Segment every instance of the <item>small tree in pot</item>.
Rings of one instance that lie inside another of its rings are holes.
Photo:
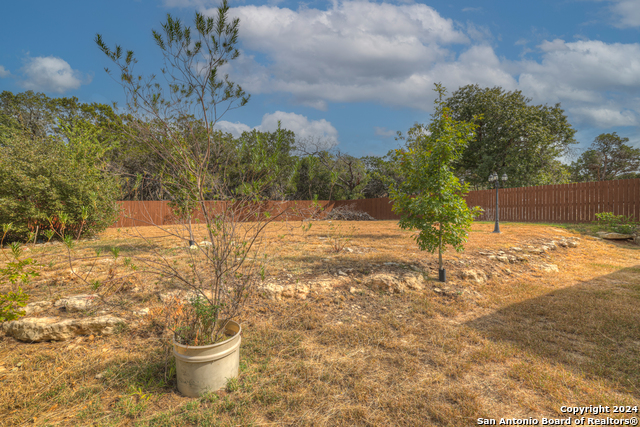
[[[253,150],[251,171],[241,181],[229,179],[230,171],[237,169],[239,147],[229,147],[228,139],[212,128],[226,111],[245,105],[249,99],[241,87],[218,75],[218,68],[240,55],[236,48],[239,20],[228,21],[228,3],[224,0],[215,19],[195,13],[195,30],[182,25],[180,21],[168,15],[161,32],[152,31],[156,43],[163,53],[165,66],[161,71],[168,84],[168,91],[154,77],[134,76],[133,69],[137,61],[132,51],[123,52],[120,46],[110,49],[99,34],[94,38],[97,45],[119,68],[122,84],[128,99],[130,137],[143,141],[163,162],[163,172],[156,177],[171,196],[178,211],[189,219],[189,228],[178,232],[166,229],[167,233],[187,241],[197,241],[204,236],[207,240],[196,245],[197,250],[187,250],[188,270],[178,268],[158,251],[142,260],[150,269],[192,290],[189,304],[176,300],[173,313],[174,351],[177,363],[178,387],[183,394],[193,396],[222,387],[229,376],[237,375],[240,327],[236,322],[244,303],[258,281],[264,278],[264,267],[262,231],[281,212],[271,216],[265,209],[264,191],[281,173],[281,149],[267,151],[260,140]],[[223,361],[228,372],[220,374],[199,365],[212,361]],[[200,219],[205,227],[201,235],[195,236],[190,224],[193,218]],[[278,127],[278,143],[284,144],[284,131]]]

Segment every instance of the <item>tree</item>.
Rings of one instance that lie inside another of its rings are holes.
[[[62,235],[69,233],[78,238],[83,234],[102,231],[117,220],[118,212],[116,202],[120,193],[117,179],[105,172],[104,152],[108,149],[100,140],[101,130],[78,124],[75,129],[61,128],[61,135],[37,136],[30,132],[13,131],[0,149],[0,223],[13,223],[9,238],[25,240],[32,232],[36,233],[51,229]]]
[[[331,171],[325,167],[323,163],[319,159],[320,156],[329,156],[328,152],[324,151],[314,156],[310,155],[300,157],[295,169],[292,180],[293,187],[289,197],[292,200],[313,200],[314,197],[320,200],[330,200],[333,193],[333,187],[331,184]],[[329,161],[325,159],[325,163]]]
[[[462,251],[474,216],[479,213],[479,208],[468,209],[463,196],[468,190],[468,184],[464,184],[455,176],[452,165],[459,159],[468,143],[474,138],[475,123],[454,120],[443,98],[447,91],[441,84],[435,84],[439,97],[436,101],[431,123],[427,126],[418,123],[408,131],[407,149],[399,151],[400,168],[405,178],[404,183],[391,185],[391,200],[393,204],[393,211],[401,216],[399,226],[404,229],[419,230],[419,234],[415,238],[420,250],[427,250],[431,253],[438,251],[440,272],[444,272],[442,256],[447,244],[453,246],[456,251]],[[479,119],[474,115],[473,120]]]
[[[233,171],[231,180],[237,182],[232,187],[240,184],[258,179],[266,174],[273,174],[273,180],[270,186],[262,190],[262,196],[271,200],[284,200],[288,194],[294,191],[293,182],[297,159],[292,153],[295,147],[295,135],[293,131],[282,129],[279,121],[278,128],[275,132],[261,132],[254,129],[250,132],[245,132],[234,142],[238,156],[237,163],[237,169]],[[255,162],[255,156],[257,152],[261,152],[263,156],[277,156],[280,160],[277,171],[266,171],[260,169],[259,164]]]
[[[478,85],[467,85],[454,92],[446,101],[446,106],[450,109],[453,120],[470,121],[474,115],[481,116],[475,138],[469,144],[455,165],[458,174],[478,189],[487,185],[489,175],[495,170],[509,175],[508,185],[513,187],[539,185],[549,182],[557,173],[553,171],[558,166],[553,162],[560,156],[564,155],[572,144],[577,143],[574,139],[575,130],[571,127],[559,103],[552,107],[545,105],[529,105],[531,99],[527,98],[519,91],[508,92],[499,87],[481,89]]]
[[[361,158],[365,165],[365,168],[369,178],[367,183],[363,190],[363,194],[365,198],[373,198],[388,197],[389,193],[389,188],[392,183],[399,185],[404,181],[404,177],[401,173],[395,152],[395,150],[390,150],[385,157],[367,156]]]
[[[612,134],[603,133],[596,137],[591,145],[570,167],[572,182],[599,181],[626,178],[635,178],[640,170],[640,149],[634,148],[626,144],[630,138],[619,137],[614,131]]]
[[[300,142],[298,150],[308,158],[315,158],[311,162],[318,170],[313,172],[316,177],[328,174],[328,180],[324,177],[316,190],[309,189],[310,194],[318,195],[326,191],[328,181],[329,194],[327,200],[350,200],[364,198],[363,191],[370,178],[363,160],[334,149],[328,143],[311,138]],[[306,178],[300,175],[298,170],[297,181],[304,180],[308,185],[313,179]],[[304,183],[301,188],[305,188],[302,193],[307,191]]]
[[[145,261],[150,270],[194,290],[205,302],[206,310],[197,309],[196,317],[182,318],[182,327],[174,329],[176,341],[181,344],[204,345],[215,342],[223,336],[227,321],[237,318],[244,303],[265,272],[261,232],[274,217],[264,213],[265,192],[278,178],[284,150],[267,151],[261,143],[251,154],[253,173],[250,180],[238,181],[233,174],[239,167],[243,152],[230,148],[220,133],[213,130],[216,123],[228,110],[244,106],[250,97],[226,76],[218,76],[219,68],[240,55],[237,47],[239,19],[228,20],[229,8],[227,1],[223,0],[215,19],[195,13],[194,28],[185,25],[168,14],[160,32],[153,30],[153,36],[163,55],[165,66],[161,71],[169,86],[165,88],[153,75],[147,77],[134,75],[133,70],[137,61],[133,51],[124,52],[120,46],[110,49],[99,34],[95,38],[96,45],[118,66],[121,84],[129,101],[127,106],[132,117],[129,128],[135,130],[129,135],[142,143],[160,159],[162,171],[159,177],[166,192],[184,212],[198,212],[205,220],[200,235],[207,238],[210,245],[195,244],[196,251],[189,251],[189,271],[179,270],[160,254],[161,259]],[[189,226],[189,234],[163,229],[167,233],[185,240],[195,240]],[[276,147],[285,145],[285,130],[276,131]],[[206,201],[212,199],[222,202],[213,206]],[[196,301],[194,307],[203,306]]]
[[[3,91],[0,95],[0,144],[3,137],[1,129],[10,130],[18,130],[25,133],[33,138],[41,138],[48,135],[60,134],[62,128],[67,128],[79,125],[85,126],[90,125],[96,126],[105,130],[108,124],[113,132],[118,128],[113,124],[121,122],[110,105],[95,103],[80,103],[76,97],[66,98],[49,98],[45,94],[28,91],[16,95],[8,91]],[[108,133],[103,133],[100,137],[109,137]]]

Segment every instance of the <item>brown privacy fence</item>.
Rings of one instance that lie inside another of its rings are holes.
[[[319,219],[323,217],[334,208],[346,205],[354,205],[354,209],[366,212],[377,219],[398,219],[399,217],[391,212],[391,204],[388,198],[379,198],[377,199],[345,200],[337,201],[318,201],[319,206],[323,208],[321,212],[314,208],[313,201],[269,201],[245,210],[250,212],[244,214],[240,213],[239,220],[250,220],[260,213],[263,219],[266,211],[277,220],[301,220],[311,217],[314,213]],[[119,219],[112,227],[124,227],[181,224],[180,219],[175,216],[168,201],[121,201],[122,213]],[[214,212],[219,212],[223,209],[226,202],[212,201],[206,203],[207,208]],[[204,220],[203,212],[199,211],[194,215],[193,224]]]
[[[640,179],[606,181],[530,187],[499,189],[499,196],[500,221],[529,222],[576,223],[595,221],[595,213],[606,212],[634,217],[636,221],[640,221]],[[123,212],[118,221],[111,227],[123,227],[179,224],[180,220],[175,217],[167,201],[121,201]],[[400,218],[392,210],[392,205],[388,198],[330,201],[318,201],[324,212],[317,214],[321,218],[333,209],[345,205],[353,205],[354,209],[368,213],[373,217],[380,220],[394,220]],[[308,218],[314,211],[312,201],[290,201],[284,202],[270,201],[262,204],[244,219],[250,219],[252,214],[269,212],[270,216],[278,216],[277,220],[300,220]],[[470,191],[466,198],[468,206],[479,206],[485,210],[476,220],[495,220],[495,190]],[[219,212],[225,202],[207,202],[208,209]],[[203,221],[201,212],[194,215],[198,220]]]
[[[499,219],[503,221],[524,222],[576,223],[596,221],[595,213],[612,212],[616,215],[633,216],[636,221],[640,221],[640,179],[617,180],[528,187],[499,189]],[[496,195],[494,189],[470,192],[467,196],[466,201],[469,206],[481,206],[485,212],[476,220],[495,220]]]

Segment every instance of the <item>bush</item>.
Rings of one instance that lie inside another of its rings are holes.
[[[32,233],[53,229],[59,236],[72,234],[77,239],[82,234],[102,231],[117,219],[118,211],[116,202],[120,191],[116,178],[108,175],[100,169],[105,150],[99,142],[99,131],[80,124],[71,129],[63,129],[64,137],[52,136],[37,138],[16,131],[0,141],[0,223],[13,223],[12,230],[6,238],[10,241],[32,239]]]
[[[635,222],[633,216],[615,215],[611,212],[603,212],[595,215],[597,220],[598,225],[607,230],[623,234],[633,234],[637,229],[640,223]]]
[[[0,293],[0,323],[17,319],[21,316],[25,315],[25,311],[19,309],[25,307],[30,296],[23,293],[20,284],[27,285],[30,278],[39,276],[39,274],[34,268],[28,266],[36,266],[37,264],[32,258],[20,259],[22,252],[19,243],[15,242],[10,245],[13,261],[4,252],[1,248],[5,238],[11,228],[11,224],[3,224],[3,233],[0,242],[0,250],[7,259],[6,265],[0,269],[0,285],[4,285],[6,281],[10,282],[12,286],[17,291],[11,291],[5,294]]]

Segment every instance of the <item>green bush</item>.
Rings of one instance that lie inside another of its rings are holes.
[[[0,250],[7,260],[6,266],[0,268],[0,286],[8,280],[16,291],[11,291],[5,294],[0,293],[0,323],[17,319],[26,313],[19,308],[26,306],[29,296],[23,293],[22,289],[19,284],[28,284],[30,278],[39,276],[39,274],[34,268],[28,266],[36,266],[37,264],[32,258],[20,259],[22,252],[19,242],[14,242],[10,244],[13,261],[1,248],[5,238],[11,228],[11,224],[3,224],[3,233],[0,242]]]
[[[33,137],[15,130],[0,140],[0,223],[13,223],[12,230],[6,238],[10,241],[32,239],[34,231],[40,233],[52,229],[59,236],[70,235],[77,239],[82,234],[100,232],[116,221],[118,213],[117,201],[120,193],[117,179],[103,171],[105,149],[100,142],[100,130],[80,123],[73,128],[64,128],[59,136]]]
[[[633,234],[640,225],[640,223],[634,221],[633,216],[615,215],[611,212],[596,213],[597,223],[601,228],[618,233],[625,234]]]
[[[0,293],[0,323],[17,319],[21,316],[25,316],[25,311],[19,309],[25,307],[28,301],[29,295],[23,293],[20,287],[17,292],[9,292],[5,294]]]

